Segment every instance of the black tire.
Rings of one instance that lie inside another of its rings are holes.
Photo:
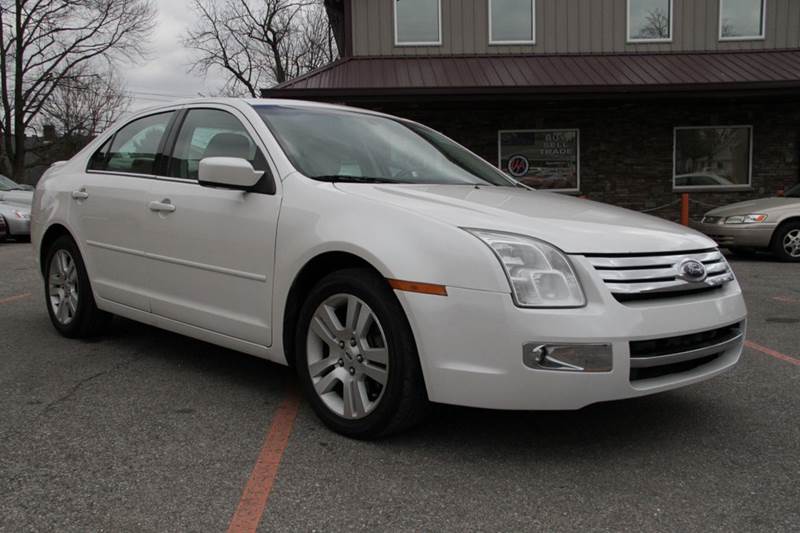
[[[791,255],[786,249],[784,244],[785,240],[790,233],[797,235],[800,234],[800,222],[789,222],[778,227],[773,237],[771,249],[773,254],[782,261],[791,262],[800,262],[800,255],[796,256]]]
[[[71,237],[64,235],[55,240],[45,254],[44,277],[46,307],[52,323],[56,329],[64,336],[70,338],[86,338],[96,336],[106,331],[113,316],[97,308],[86,269],[77,245]],[[54,267],[53,260],[57,253],[62,250],[66,252],[74,262],[77,277],[75,285],[77,289],[77,302],[76,309],[67,323],[57,317],[51,300],[51,274]]]
[[[296,367],[302,388],[312,407],[323,423],[336,432],[349,437],[359,439],[374,439],[404,430],[418,423],[425,417],[429,405],[414,338],[404,312],[395,295],[384,279],[369,269],[354,268],[336,272],[325,277],[314,287],[301,308],[295,339]],[[362,418],[353,420],[335,412],[327,405],[316,391],[309,367],[308,340],[312,317],[322,303],[338,295],[354,296],[368,306],[379,323],[385,339],[388,362],[386,383],[376,406]]]

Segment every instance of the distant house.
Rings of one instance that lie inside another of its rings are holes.
[[[338,62],[263,92],[264,96],[309,99],[344,103],[379,110],[417,120],[439,129],[514,176],[537,187],[577,194],[642,210],[673,202],[677,192],[694,191],[693,198],[708,205],[771,194],[798,181],[800,166],[800,0],[326,0],[342,56]]]

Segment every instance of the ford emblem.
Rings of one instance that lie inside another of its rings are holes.
[[[704,281],[707,277],[707,271],[705,266],[699,261],[695,259],[685,259],[680,264],[678,268],[679,277],[685,281],[697,283]]]

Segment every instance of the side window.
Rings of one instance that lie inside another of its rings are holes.
[[[146,174],[154,174],[154,166],[161,140],[174,112],[167,112],[140,118],[128,124],[122,128],[92,156],[89,166],[89,170],[100,170]]]
[[[267,171],[266,159],[240,121],[230,113],[214,109],[196,109],[188,112],[176,141],[169,167],[169,175],[173,177],[197,179],[200,159],[210,157],[233,157],[247,159],[256,170]]]
[[[89,162],[88,170],[100,170],[98,171],[106,170],[106,164],[108,160],[108,154],[110,146],[113,140],[113,136],[111,137],[94,153]]]

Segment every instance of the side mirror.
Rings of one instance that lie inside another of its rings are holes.
[[[199,163],[198,180],[201,185],[206,186],[248,190],[255,186],[265,172],[254,170],[250,162],[242,158],[224,157],[210,157],[202,159]]]

